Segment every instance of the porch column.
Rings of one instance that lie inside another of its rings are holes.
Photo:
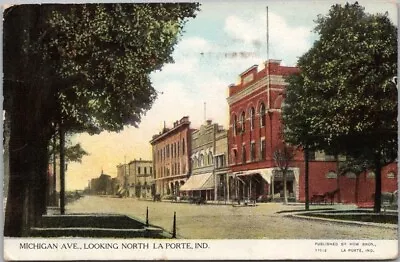
[[[226,182],[225,186],[226,190],[226,195],[224,195],[225,199],[228,200],[230,199],[230,191],[229,180],[229,176],[227,172],[225,175]]]
[[[250,177],[249,194],[248,199],[250,200],[252,196],[252,181],[251,177]]]
[[[214,180],[214,200],[216,201],[218,200],[217,193],[217,189],[219,185],[219,179],[217,179],[218,175],[213,172]]]
[[[272,199],[274,199],[274,177],[272,174],[271,181],[271,189]]]

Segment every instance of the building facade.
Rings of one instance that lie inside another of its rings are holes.
[[[153,169],[155,185],[154,192],[162,196],[171,195],[178,196],[180,188],[186,181],[190,173],[191,167],[190,157],[191,147],[191,136],[193,131],[190,127],[189,117],[185,116],[179,120],[175,121],[172,128],[168,128],[164,127],[162,131],[158,134],[154,135],[150,143],[152,145],[153,163]]]
[[[103,170],[101,174],[98,178],[94,178],[90,180],[89,188],[89,192],[90,194],[101,195],[111,195],[115,194],[114,189],[114,183],[115,181],[108,175],[103,173]]]
[[[273,156],[274,152],[283,142],[281,135],[282,126],[281,119],[281,108],[283,103],[286,83],[284,77],[299,72],[296,67],[281,66],[279,60],[270,60],[265,63],[263,68],[254,65],[240,75],[240,82],[229,86],[229,96],[227,100],[229,105],[230,123],[228,134],[228,159],[230,171],[228,177],[229,199],[250,199],[254,200],[269,199],[279,199],[283,197],[283,180],[282,175],[275,163]],[[336,202],[373,202],[374,181],[372,172],[366,172],[360,175],[348,174],[338,177],[336,173],[337,167],[337,162],[333,156],[326,155],[321,152],[312,152],[309,167],[309,193],[311,197],[332,192]],[[305,201],[304,157],[302,151],[296,151],[287,175],[287,189],[290,201]],[[391,164],[384,168],[382,174],[382,192],[394,192],[397,188],[397,164]]]
[[[231,171],[228,181],[230,190],[229,194],[231,199],[250,199],[254,200],[268,196],[273,197],[283,189],[281,178],[276,174],[276,167],[273,158],[274,149],[282,143],[280,135],[281,128],[280,115],[281,104],[283,99],[285,82],[284,77],[297,72],[298,68],[281,66],[279,60],[270,60],[265,63],[263,68],[254,65],[240,75],[240,82],[229,86],[229,96],[227,100],[229,105],[230,123],[228,134],[229,165]],[[299,171],[298,167],[292,167],[287,178],[289,192],[292,197],[299,198]]]
[[[190,156],[191,162],[191,167],[192,167],[190,176],[185,185],[180,188],[181,192],[190,196],[195,196],[200,197],[206,200],[217,200],[217,192],[218,188],[217,177],[215,173],[215,166],[216,144],[216,138],[217,134],[224,131],[223,127],[215,123],[213,124],[211,120],[207,120],[205,124],[201,125],[199,129],[193,131],[191,143],[191,152]]]
[[[152,161],[139,159],[139,160],[134,159],[134,160],[129,162],[127,167],[128,171],[128,176],[127,180],[128,186],[129,196],[139,198],[152,198],[152,194],[151,189],[154,182],[153,177],[153,165]]]
[[[220,128],[216,134],[215,139],[215,149],[214,162],[216,181],[216,197],[215,197],[217,201],[229,201],[228,173],[229,170],[228,165],[228,131],[224,129]]]

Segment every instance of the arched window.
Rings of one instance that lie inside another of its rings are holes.
[[[198,166],[201,167],[204,165],[204,155],[202,154],[200,154],[199,161],[198,162]]]
[[[208,154],[208,165],[214,164],[213,163],[213,156],[211,152]]]
[[[250,129],[252,130],[254,129],[255,117],[255,111],[254,107],[252,107],[249,109],[250,119]]]
[[[242,163],[246,163],[247,156],[246,155],[246,149],[245,145],[242,145]]]
[[[388,173],[387,174],[387,178],[388,178],[392,179],[396,177],[396,176],[395,172],[391,171]]]
[[[325,174],[326,178],[331,179],[336,179],[337,178],[337,174],[333,171],[329,171],[326,175]]]
[[[235,114],[233,117],[232,130],[233,128],[233,136],[236,136],[237,134],[237,117]]]
[[[261,103],[260,108],[260,127],[264,127],[265,125],[266,120],[265,107],[264,103]]]
[[[244,110],[241,114],[240,118],[241,128],[241,132],[244,133],[245,131],[245,114]]]
[[[237,149],[233,149],[232,159],[232,163],[235,164],[237,163],[237,159],[238,155],[237,153]]]

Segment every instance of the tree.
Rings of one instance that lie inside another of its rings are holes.
[[[282,143],[276,147],[273,153],[273,158],[278,168],[278,169],[282,174],[283,180],[284,202],[286,204],[288,203],[287,188],[287,174],[289,170],[289,166],[293,159],[294,159],[295,153],[294,148],[287,145],[283,143]]]
[[[297,146],[304,151],[305,171],[305,210],[309,210],[309,203],[310,199],[309,194],[309,154],[310,150],[315,150],[316,145],[315,137],[311,138],[309,134],[311,133],[311,125],[309,116],[314,114],[317,112],[312,112],[313,108],[308,106],[311,98],[308,93],[308,90],[303,88],[304,82],[304,77],[300,74],[292,74],[285,79],[288,84],[285,94],[285,102],[282,109],[283,134],[285,142],[289,143],[289,144]]]
[[[288,83],[286,104],[290,104],[283,111],[283,117],[286,128],[285,136],[296,145],[304,146],[306,141],[312,144],[316,149],[330,151],[334,153],[368,160],[374,167],[375,175],[375,199],[374,212],[380,212],[381,204],[381,170],[383,166],[394,161],[397,157],[397,91],[391,80],[396,75],[397,65],[397,28],[392,24],[387,14],[367,14],[359,4],[336,5],[332,6],[327,16],[318,16],[315,32],[319,34],[319,38],[308,52],[299,58],[298,66],[302,72]],[[296,119],[302,112],[304,116]]]
[[[46,173],[48,162],[48,146],[50,140],[56,129],[66,132],[81,132],[98,133],[104,130],[119,131],[127,124],[136,126],[140,123],[141,115],[149,109],[156,98],[156,92],[151,84],[149,74],[156,70],[160,70],[165,63],[172,62],[171,54],[187,19],[195,17],[199,5],[195,3],[166,3],[162,4],[94,4],[72,5],[19,5],[8,8],[4,13],[4,107],[10,130],[10,179],[6,210],[4,235],[9,236],[20,236],[26,234],[31,226],[39,224],[41,215],[45,212]]]

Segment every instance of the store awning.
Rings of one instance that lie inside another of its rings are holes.
[[[283,175],[279,175],[279,170],[278,172],[276,168],[266,168],[264,169],[248,170],[234,173],[235,176],[243,176],[259,174],[269,185],[271,183],[272,177],[277,178],[278,178]],[[294,167],[290,167],[288,171],[288,178],[294,178],[295,181],[299,181],[299,168]]]
[[[200,190],[213,189],[214,187],[214,183],[212,173],[204,173],[206,174],[201,174],[193,175],[187,180],[185,184],[181,186],[179,190],[182,191],[189,191]]]
[[[237,176],[243,176],[259,174],[269,185],[271,182],[271,178],[273,174],[272,171],[274,170],[270,168],[265,168],[267,169],[263,169],[249,170],[245,171],[236,173]]]

